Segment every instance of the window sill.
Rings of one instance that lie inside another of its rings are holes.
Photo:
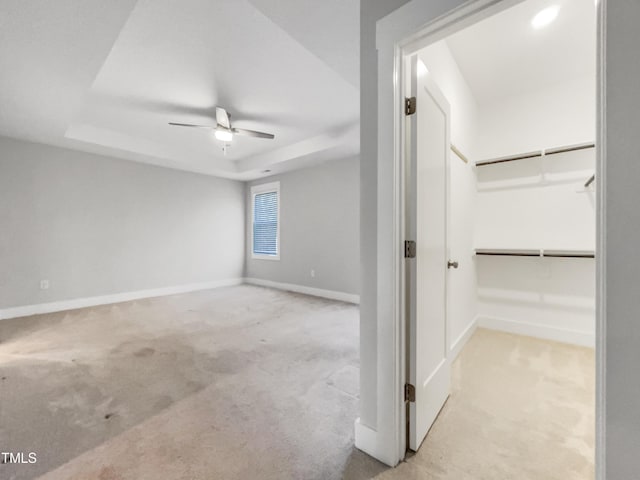
[[[281,256],[277,255],[272,255],[256,254],[252,254],[252,259],[260,260],[264,260],[279,261]]]

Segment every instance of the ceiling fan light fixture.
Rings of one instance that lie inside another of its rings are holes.
[[[214,132],[215,137],[219,140],[225,142],[231,142],[233,138],[233,133],[230,131],[222,129],[216,129]]]

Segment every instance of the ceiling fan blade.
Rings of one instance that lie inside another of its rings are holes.
[[[202,125],[189,124],[181,123],[169,122],[169,125],[176,126],[189,127],[198,128],[213,129],[217,127]]]
[[[230,116],[229,115],[225,109],[221,107],[216,107],[216,120],[218,124],[219,125],[227,129],[231,128],[230,120]]]
[[[245,136],[258,137],[256,138],[275,139],[275,135],[268,133],[261,132],[250,130],[234,128],[231,131],[235,134]]]

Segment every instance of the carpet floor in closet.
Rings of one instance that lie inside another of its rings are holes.
[[[453,379],[451,395],[418,452],[411,455],[396,468],[378,475],[380,480],[592,480],[594,476],[595,408],[595,361],[592,349],[478,328],[453,365]]]

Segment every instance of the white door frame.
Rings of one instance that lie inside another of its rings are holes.
[[[453,2],[449,0],[412,0],[377,22],[376,43],[378,54],[378,287],[377,308],[378,312],[377,415],[378,422],[375,440],[370,433],[360,432],[361,442],[370,444],[364,450],[390,465],[395,465],[404,458],[406,449],[406,412],[403,394],[406,376],[405,267],[403,255],[405,228],[404,175],[405,142],[404,101],[406,82],[405,58],[412,53],[461,29],[525,0],[473,0]],[[597,188],[596,224],[597,245],[596,260],[596,480],[605,480],[604,422],[605,382],[605,283],[604,255],[605,249],[604,226],[604,187]],[[596,174],[602,187],[606,161],[604,147],[605,133],[605,43],[604,21],[608,0],[600,0],[598,4],[597,82]],[[392,279],[392,299],[389,294],[389,279]],[[356,443],[360,435],[356,425]],[[391,224],[393,235],[388,235]]]

